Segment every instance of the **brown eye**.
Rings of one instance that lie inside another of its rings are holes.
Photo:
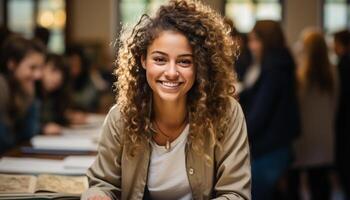
[[[154,63],[161,65],[165,63],[166,61],[166,59],[162,57],[155,57],[152,59],[156,62]]]
[[[192,65],[192,60],[188,59],[181,59],[181,61],[180,59],[178,63],[182,66],[187,67],[191,65]]]

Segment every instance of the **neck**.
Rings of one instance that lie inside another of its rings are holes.
[[[185,98],[180,101],[176,101],[172,102],[164,101],[154,98],[153,104],[154,112],[154,120],[161,126],[167,129],[173,130],[171,129],[177,129],[183,125],[185,120],[186,120],[187,115],[186,100]]]

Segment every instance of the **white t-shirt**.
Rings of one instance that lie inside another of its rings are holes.
[[[166,147],[157,145],[154,141],[151,142],[152,150],[147,183],[151,198],[154,200],[166,199],[170,200],[174,199],[179,200],[188,200],[192,199],[191,188],[188,179],[186,171],[185,151],[185,147],[187,142],[187,138],[189,131],[189,125],[187,125],[183,131],[171,144],[171,148],[169,151],[164,148]]]

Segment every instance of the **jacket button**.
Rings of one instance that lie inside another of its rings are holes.
[[[192,168],[189,169],[189,174],[192,175],[194,174],[194,169]]]

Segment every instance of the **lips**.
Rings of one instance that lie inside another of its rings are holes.
[[[175,89],[179,87],[183,82],[179,82],[165,81],[156,81],[159,83],[164,87],[166,88]]]

